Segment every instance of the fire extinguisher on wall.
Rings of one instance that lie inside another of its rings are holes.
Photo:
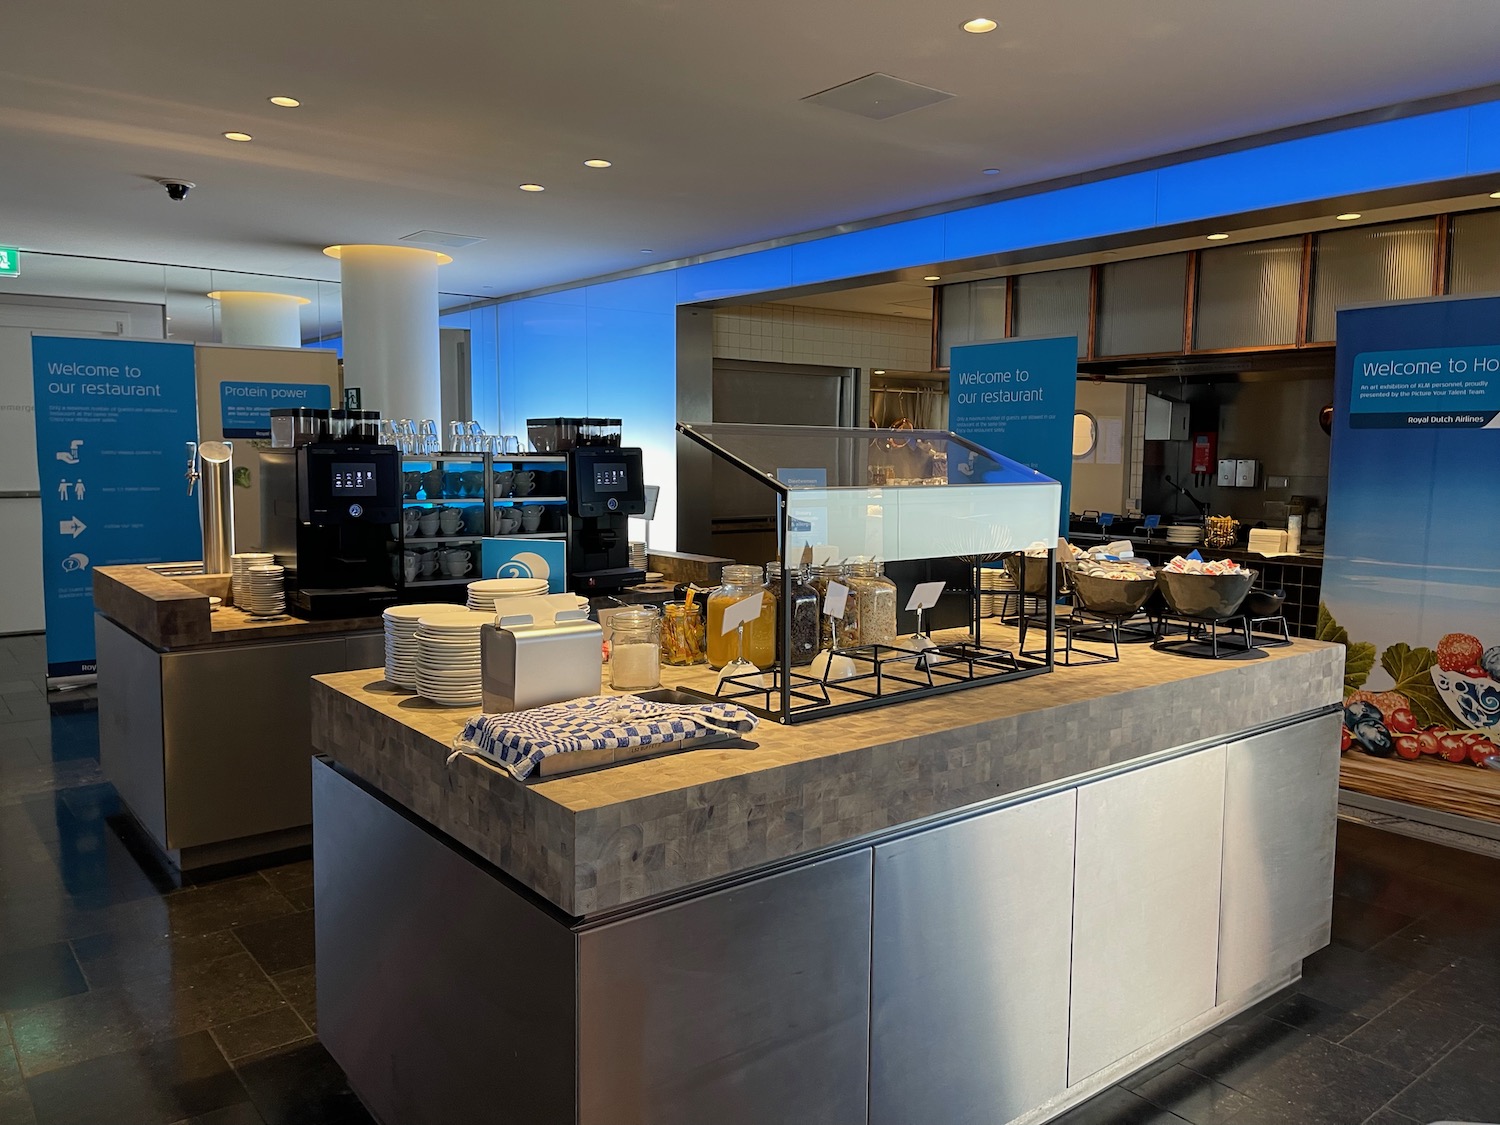
[[[1195,485],[1204,485],[1212,483],[1216,469],[1217,434],[1210,432],[1194,434],[1191,439],[1192,456],[1191,461],[1191,471]]]

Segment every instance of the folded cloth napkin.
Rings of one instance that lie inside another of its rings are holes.
[[[475,754],[497,764],[522,781],[547,757],[577,751],[673,744],[694,741],[715,735],[731,736],[748,733],[759,719],[743,707],[727,703],[663,704],[628,695],[586,697],[559,704],[511,713],[482,714],[470,720],[453,742],[449,762],[461,754]]]

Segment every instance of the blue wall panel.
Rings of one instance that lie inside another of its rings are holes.
[[[1494,171],[1500,174],[1500,106],[1499,102],[1366,125],[951,212],[724,258],[616,282],[603,283],[503,304],[499,316],[499,401],[506,432],[519,432],[526,416],[602,413],[626,419],[627,439],[647,447],[648,473],[663,486],[661,514],[653,530],[653,544],[675,544],[675,305],[754,296],[775,290],[1115,234],[1150,232],[1151,228],[1272,207]]]
[[[1156,172],[1128,175],[965,209],[945,216],[946,233],[942,259],[953,260],[1150,228],[1156,221]]]
[[[1357,127],[1194,161],[1159,171],[1158,223],[1165,225],[1395,187],[1443,180],[1466,175],[1469,110],[1461,109]]]

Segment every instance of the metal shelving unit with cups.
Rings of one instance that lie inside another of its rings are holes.
[[[494,496],[491,506],[494,515],[492,535],[559,539],[564,538],[567,530],[567,457],[561,454],[497,453],[493,455]]]
[[[429,454],[407,454],[402,457],[402,522],[393,529],[395,540],[391,565],[393,580],[405,599],[464,601],[467,584],[479,575],[482,538],[491,533],[492,498],[495,492],[495,473],[492,454],[484,452],[441,452]]]

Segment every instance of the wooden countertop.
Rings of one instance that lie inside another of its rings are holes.
[[[212,613],[209,600],[210,594],[228,600],[230,575],[165,576],[142,565],[96,567],[93,571],[93,591],[96,610],[157,649],[167,651],[229,644],[267,642],[329,634],[380,631],[384,624],[379,616],[317,620],[307,620],[290,616],[262,620],[228,604]]]
[[[1301,640],[1290,646],[1215,662],[1124,645],[1120,663],[1060,667],[1054,673],[792,726],[763,721],[742,749],[701,749],[523,784],[467,755],[447,764],[451,741],[472,712],[438,707],[385,682],[380,669],[316,676],[312,696],[314,747],[574,917],[584,916],[1043,785],[1049,785],[1174,747],[1221,737],[1330,706],[1341,700],[1342,648]],[[670,687],[702,671],[663,669],[663,682]]]

